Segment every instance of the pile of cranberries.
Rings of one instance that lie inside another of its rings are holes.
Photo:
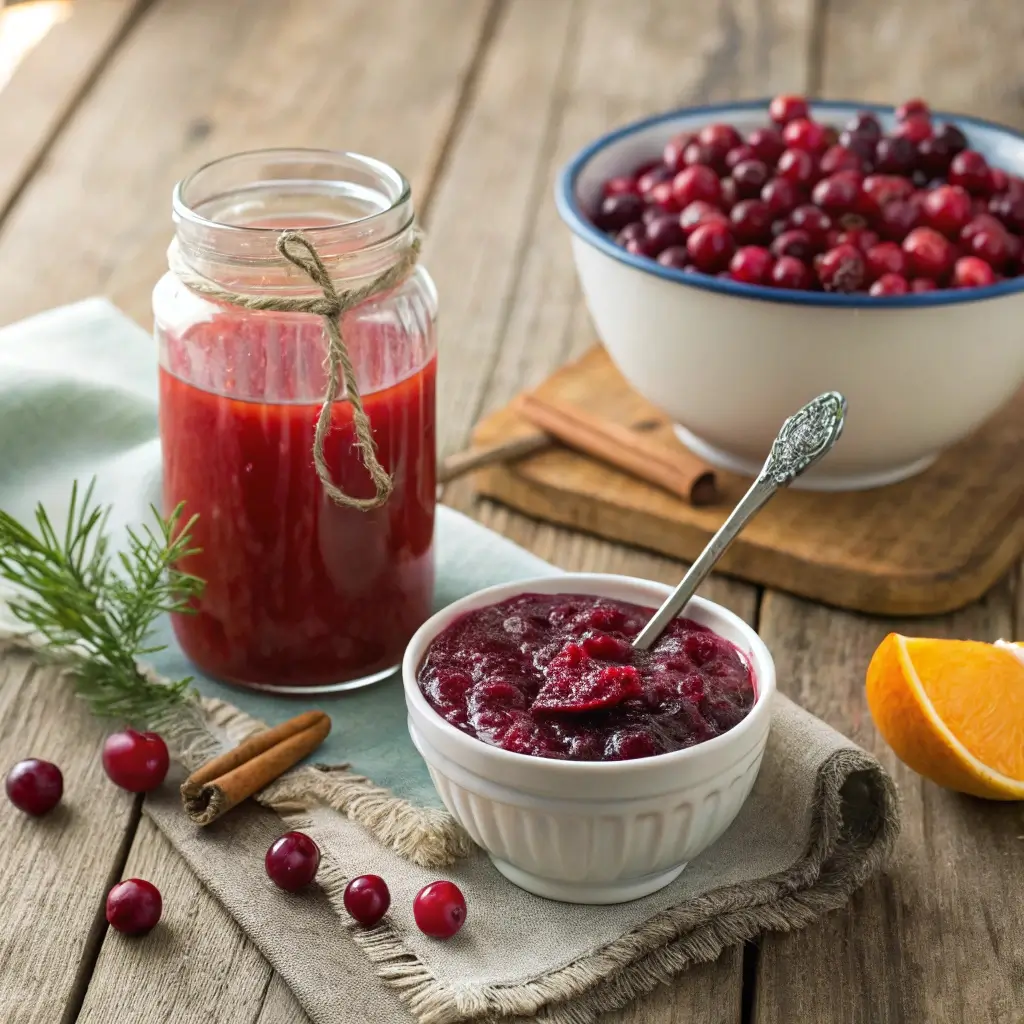
[[[939,289],[981,287],[1024,273],[1024,180],[988,164],[955,124],[934,122],[925,101],[913,99],[896,108],[896,130],[886,135],[872,112],[857,113],[840,131],[812,119],[806,99],[780,95],[769,103],[770,125],[752,130],[745,139],[728,123],[715,123],[670,139],[660,160],[606,181],[593,222],[627,251],[689,273],[715,275],[744,283],[780,288],[891,296]]]

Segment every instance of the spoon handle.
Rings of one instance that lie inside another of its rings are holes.
[[[733,540],[753,517],[781,487],[785,487],[828,452],[842,433],[846,414],[846,399],[837,392],[827,392],[812,401],[786,420],[774,442],[764,466],[752,485],[692,565],[680,583],[648,622],[633,642],[635,649],[649,649],[668,625],[683,609]]]

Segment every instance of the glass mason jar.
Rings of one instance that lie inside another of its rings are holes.
[[[399,665],[407,640],[430,613],[433,587],[432,545],[435,504],[436,291],[427,271],[417,264],[391,291],[379,292],[341,315],[340,324],[381,463],[394,485],[384,505],[366,511],[339,505],[326,493],[313,460],[314,426],[322,410],[328,374],[323,318],[310,313],[254,311],[198,293],[195,281],[252,297],[323,297],[323,291],[276,249],[282,230],[297,229],[313,244],[339,293],[368,285],[407,254],[415,232],[410,187],[401,174],[379,161],[349,153],[296,149],[244,153],[207,164],[177,185],[172,199],[176,234],[169,253],[172,270],[157,283],[153,298],[160,367],[160,420],[165,508],[184,502],[186,514],[198,514],[193,540],[201,550],[182,567],[207,581],[194,614],[176,615],[173,626],[185,654],[207,676],[256,689],[294,693],[348,689],[381,679]],[[373,498],[377,491],[355,442],[352,405],[340,391],[324,442],[324,459],[334,484],[353,498]]]

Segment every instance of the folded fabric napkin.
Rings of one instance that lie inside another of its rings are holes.
[[[764,930],[797,928],[841,904],[890,854],[900,825],[894,785],[875,759],[783,697],[778,699],[767,750],[755,788],[732,828],[665,890],[619,906],[568,906],[528,895],[501,877],[442,807],[406,731],[402,685],[397,678],[354,693],[314,700],[258,695],[198,678],[205,704],[170,737],[186,767],[238,742],[246,733],[315,705],[331,713],[335,729],[315,758],[347,768],[300,767],[266,789],[259,799],[201,830],[183,815],[174,784],[145,799],[146,812],[286,980],[315,1024],[387,1024],[413,1019],[432,1024],[507,1017],[563,1024],[584,1024],[686,968]],[[72,480],[97,477],[97,496],[114,504],[110,527],[115,545],[159,498],[160,454],[156,431],[156,362],[152,339],[103,300],[88,300],[0,330],[0,508],[26,519],[40,499],[57,519],[64,513]],[[437,606],[491,583],[558,571],[450,509],[439,509]],[[312,835],[324,853],[316,888],[289,896],[267,882],[258,868],[267,845],[283,830],[281,820]],[[468,924],[447,944],[428,939],[414,928],[409,907],[416,890],[443,874],[457,882],[468,900]],[[349,921],[340,901],[347,877],[373,871],[389,880],[393,910],[378,927],[365,931]],[[165,623],[160,637],[171,645],[153,660],[157,672],[176,677],[191,671]]]

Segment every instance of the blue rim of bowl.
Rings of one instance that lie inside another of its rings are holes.
[[[692,288],[745,298],[797,305],[857,308],[925,307],[975,302],[1024,291],[1024,275],[981,288],[940,290],[897,296],[877,296],[788,290],[748,284],[705,275],[694,274],[663,266],[652,259],[629,253],[591,223],[576,200],[576,184],[580,174],[594,156],[609,145],[623,138],[656,125],[683,117],[706,116],[710,119],[730,112],[767,111],[768,98],[741,102],[680,108],[631,123],[605,134],[582,149],[562,168],[555,185],[555,202],[560,216],[574,234],[612,258],[636,269]],[[1024,143],[1024,135],[1001,125],[970,116],[933,111],[933,119],[953,123],[969,134],[972,127],[992,131]],[[893,116],[894,107],[864,102],[808,100],[812,110],[851,113],[861,110]]]

